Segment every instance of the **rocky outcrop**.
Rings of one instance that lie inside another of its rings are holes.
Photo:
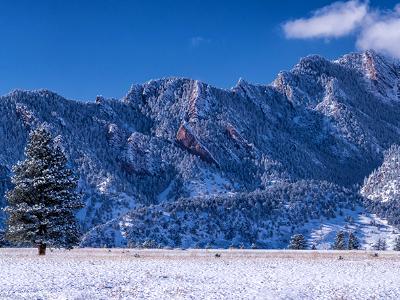
[[[194,134],[189,124],[184,121],[180,126],[177,132],[176,137],[178,144],[187,150],[191,153],[198,156],[203,160],[209,163],[212,163],[218,166],[217,162],[207,148],[203,145],[198,140]]]
[[[134,131],[128,139],[127,144],[127,150],[123,167],[129,172],[133,172],[139,174],[145,174],[149,175],[153,174],[153,170],[151,162],[151,154],[149,150],[150,138],[144,135]]]
[[[372,53],[368,52],[366,52],[364,56],[364,64],[367,76],[372,80],[376,81],[378,78],[377,71],[375,65],[375,61],[373,56]]]
[[[118,148],[116,147],[121,147],[124,141],[124,132],[114,123],[109,123],[106,128],[107,132],[106,133],[107,139],[112,146]]]
[[[200,82],[196,80],[193,82],[189,97],[188,110],[189,121],[196,121],[200,118],[205,118],[207,114],[209,107],[210,90],[210,86]]]
[[[241,146],[248,150],[250,150],[253,148],[251,144],[248,143],[246,139],[242,137],[242,136],[232,124],[229,123],[225,126],[226,132],[231,139],[235,141],[238,146]]]
[[[27,106],[23,104],[17,103],[16,106],[16,110],[17,116],[19,116],[27,128],[31,128],[38,124],[38,120],[34,113],[30,110],[29,110]]]

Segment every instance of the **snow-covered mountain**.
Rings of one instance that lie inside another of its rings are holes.
[[[290,71],[280,73],[271,84],[253,85],[241,79],[233,89],[219,89],[195,80],[180,78],[166,78],[132,86],[126,96],[121,99],[105,99],[99,96],[94,103],[69,100],[47,90],[33,91],[15,91],[0,98],[0,164],[5,173],[5,185],[13,164],[23,157],[23,150],[29,130],[41,122],[49,123],[64,147],[72,166],[80,177],[79,187],[87,206],[78,213],[87,241],[98,246],[109,242],[102,239],[113,226],[133,217],[144,222],[148,216],[177,207],[186,218],[195,218],[211,205],[209,201],[228,201],[236,211],[239,199],[249,199],[256,195],[268,195],[277,189],[285,188],[282,201],[272,208],[286,214],[282,206],[290,204],[300,184],[305,195],[312,194],[313,201],[324,203],[326,196],[313,190],[331,191],[327,184],[334,185],[332,197],[359,183],[383,162],[383,151],[399,141],[400,133],[400,64],[371,51],[347,55],[332,62],[316,55],[304,58]],[[259,222],[267,222],[268,216],[252,220],[248,211],[240,215],[251,220],[253,226],[261,226]],[[303,216],[323,216],[323,206],[314,205],[315,210]],[[152,227],[143,226],[140,235],[141,242]],[[293,231],[304,224],[295,218]],[[122,235],[118,228],[123,243],[131,242]],[[193,233],[190,238],[202,240]],[[296,203],[303,198],[296,196]],[[184,209],[184,203],[191,207]]]

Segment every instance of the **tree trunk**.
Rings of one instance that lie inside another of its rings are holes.
[[[39,244],[38,247],[38,254],[41,255],[45,255],[46,253],[46,244]]]

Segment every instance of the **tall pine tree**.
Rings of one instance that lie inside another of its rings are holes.
[[[393,250],[396,251],[400,251],[400,236],[397,236],[395,240],[395,242]]]
[[[38,247],[39,255],[45,255],[47,246],[71,248],[78,243],[80,234],[75,216],[76,210],[82,207],[80,198],[76,191],[77,182],[70,169],[66,166],[67,160],[60,146],[55,143],[49,128],[45,125],[41,125],[30,133],[28,143],[25,149],[25,160],[16,164],[13,168],[14,175],[11,179],[15,187],[6,194],[8,205],[5,210],[8,214],[7,239],[19,243],[34,245]]]
[[[360,246],[360,242],[359,241],[354,233],[355,232],[350,232],[348,241],[348,245],[347,249],[350,250],[359,250]]]
[[[289,244],[288,248],[292,250],[303,250],[307,249],[307,243],[304,236],[301,234],[296,234],[292,236],[290,241]]]
[[[383,251],[387,250],[387,244],[385,239],[383,238],[378,238],[378,239],[372,247],[372,249],[376,250]]]
[[[344,231],[341,230],[337,232],[336,237],[334,243],[332,247],[335,250],[345,250],[345,235]]]

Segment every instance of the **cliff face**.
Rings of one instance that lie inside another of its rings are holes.
[[[176,139],[178,143],[191,153],[198,156],[206,162],[210,163],[218,164],[212,156],[206,147],[202,145],[200,141],[196,137],[192,131],[191,126],[186,123],[182,123],[179,128],[177,132]]]
[[[0,98],[0,164],[8,169],[22,157],[28,131],[42,121],[49,123],[56,134],[60,135],[69,160],[80,177],[80,188],[87,206],[78,214],[85,231],[122,216],[138,205],[148,205],[175,201],[182,197],[203,196],[238,192],[249,192],[270,187],[279,182],[306,180],[321,180],[348,187],[361,181],[382,162],[383,152],[400,139],[400,68],[399,64],[368,50],[363,53],[350,54],[332,62],[316,55],[304,58],[290,71],[280,73],[271,85],[253,85],[243,80],[230,90],[219,89],[195,80],[179,78],[153,80],[141,85],[134,85],[122,100],[97,98],[95,102],[84,103],[65,99],[49,91],[16,91]]]

